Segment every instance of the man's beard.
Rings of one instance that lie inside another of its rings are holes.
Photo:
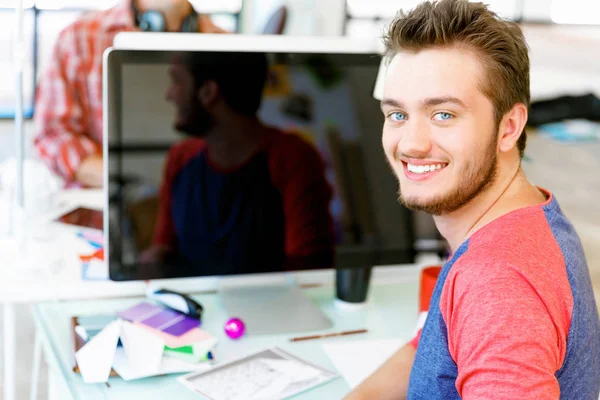
[[[477,164],[477,161],[470,160],[466,165],[462,174],[463,178],[456,187],[447,194],[441,195],[429,200],[421,201],[418,199],[405,198],[400,187],[399,191],[399,202],[411,210],[423,211],[429,214],[437,216],[447,214],[457,210],[467,204],[480,194],[489,188],[494,182],[497,176],[498,163],[497,160],[497,143],[494,135],[489,144],[484,155],[481,164]]]
[[[183,121],[176,122],[174,127],[178,131],[187,135],[201,138],[206,136],[213,126],[213,119],[209,112],[205,109],[197,99],[192,99],[189,106],[179,110]]]

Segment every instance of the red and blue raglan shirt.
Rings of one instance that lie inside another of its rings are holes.
[[[473,234],[453,255],[441,270],[431,301],[427,319],[418,339],[413,342],[417,350],[410,378],[408,399],[537,399],[597,400],[600,392],[600,325],[589,273],[581,243],[574,229],[551,194],[544,191],[549,199],[543,204],[520,209],[504,215]]]
[[[167,156],[160,196],[160,208],[155,230],[154,243],[167,246],[173,250],[179,265],[184,264],[199,274],[223,274],[278,271],[284,269],[304,269],[333,266],[334,238],[333,223],[329,208],[333,191],[325,177],[324,164],[317,150],[310,144],[295,134],[269,129],[259,149],[249,160],[233,169],[222,169],[211,161],[204,141],[196,138],[184,140],[173,147]]]

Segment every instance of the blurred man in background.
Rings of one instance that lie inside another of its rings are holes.
[[[121,32],[140,31],[151,31],[217,33],[226,32],[212,23],[209,16],[196,13],[188,0],[127,0],[107,10],[87,14],[63,30],[59,36],[48,68],[40,79],[35,99],[35,115],[36,133],[34,141],[36,151],[43,162],[55,173],[63,178],[67,187],[101,187],[103,183],[102,136],[102,63],[104,50],[112,46],[115,35]]]
[[[168,267],[192,268],[194,274],[219,274],[263,272],[331,267],[333,263],[334,241],[333,221],[329,209],[332,191],[325,176],[324,162],[316,149],[298,135],[267,126],[257,116],[262,100],[268,72],[267,55],[259,53],[192,53],[179,55],[168,70],[172,81],[165,96],[175,107],[174,128],[189,137],[171,148],[167,156],[160,193],[160,204],[152,246],[140,254],[139,261],[144,264],[164,264]]]

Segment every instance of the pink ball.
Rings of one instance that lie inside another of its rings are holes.
[[[245,326],[242,320],[236,318],[232,318],[226,322],[224,329],[227,335],[232,339],[237,339],[244,335],[245,330]]]

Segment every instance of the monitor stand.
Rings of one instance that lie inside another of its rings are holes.
[[[316,331],[331,328],[333,325],[330,319],[309,299],[305,295],[292,277],[287,274],[260,274],[262,275],[227,277],[221,278],[219,284],[219,295],[229,317],[241,318],[245,325],[247,334],[277,334]]]

